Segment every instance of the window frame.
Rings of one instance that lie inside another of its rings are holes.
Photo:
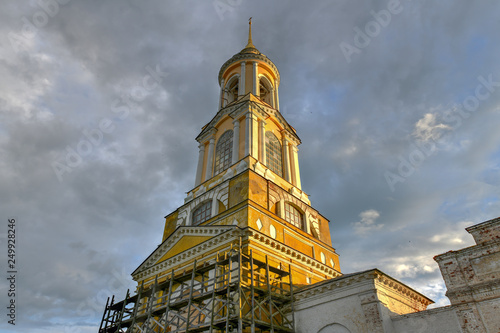
[[[191,220],[191,225],[196,226],[201,224],[205,222],[211,218],[212,216],[212,204],[213,206],[212,200],[206,200],[201,203],[193,210]],[[196,219],[199,214],[201,216],[199,221],[196,221]],[[200,214],[197,213],[200,212]]]
[[[266,166],[272,171],[279,176],[283,178],[283,149],[282,145],[280,141],[272,131],[266,131],[265,136],[266,160]],[[280,157],[279,159],[274,155],[278,155]]]
[[[305,223],[304,214],[297,206],[290,202],[285,201],[283,207],[284,211],[283,212],[283,219],[288,223],[298,228],[303,231],[305,231]],[[290,207],[290,209],[286,208]]]
[[[234,135],[233,130],[226,130],[219,138],[217,142],[215,150],[214,162],[213,171],[214,169],[213,175],[215,176],[220,173],[228,169],[232,164],[233,143]],[[221,155],[222,157],[222,165],[221,162]]]

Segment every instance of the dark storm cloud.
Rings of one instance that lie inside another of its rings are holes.
[[[0,51],[0,174],[2,219],[15,215],[19,221],[20,327],[35,332],[95,332],[107,295],[124,293],[132,284],[129,275],[161,241],[164,216],[182,204],[184,195],[193,186],[197,153],[196,136],[217,110],[218,87],[217,76],[220,66],[246,44],[247,18],[253,16],[253,43],[276,64],[281,73],[280,109],[304,141],[299,151],[303,189],[311,196],[312,205],[331,221],[333,245],[341,255],[341,268],[345,273],[377,267],[444,303],[444,288],[432,255],[473,244],[463,227],[498,216],[500,148],[497,126],[500,116],[498,85],[465,119],[455,109],[475,93],[479,76],[500,82],[497,2],[472,3],[465,1],[401,1],[396,14],[362,47],[355,45],[356,27],[365,32],[366,25],[376,21],[373,12],[388,10],[390,1],[321,1],[253,2],[135,1],[72,1],[60,6],[34,34],[22,37],[22,50],[15,51],[8,36],[23,36],[23,25],[43,9],[35,2],[3,4],[0,13],[2,44]],[[53,168],[54,160],[66,165],[68,147],[75,151],[104,118],[110,120],[113,130],[103,135],[78,164],[65,171],[60,182]],[[400,176],[398,168],[428,136],[438,140],[434,151],[391,189],[384,176],[387,171]],[[153,69],[162,74],[153,89],[144,89],[143,79]],[[359,49],[348,61],[340,46],[344,42]],[[213,4],[226,4],[221,13]],[[2,322],[2,330],[13,329]]]

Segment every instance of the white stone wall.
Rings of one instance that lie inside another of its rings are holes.
[[[405,315],[398,316],[392,318],[394,332],[399,333],[458,333],[462,332],[459,323],[458,318],[455,311],[452,307],[448,306]]]
[[[372,270],[348,275],[322,282],[305,288],[296,294],[296,301],[294,305],[294,310],[296,333],[331,333],[335,332],[370,333],[396,333],[392,321],[392,316],[397,315],[394,311],[416,311],[416,307],[425,308],[431,301],[416,292],[377,270]],[[389,294],[399,290],[399,298]],[[390,297],[391,304],[387,303]]]
[[[451,251],[435,257],[440,267],[448,289],[447,294],[451,301],[451,306],[425,310],[430,300],[376,269],[363,272],[345,275],[341,277],[311,285],[296,293],[295,314],[296,333],[441,333],[500,333],[500,217],[477,225],[467,229],[479,244],[459,251]]]

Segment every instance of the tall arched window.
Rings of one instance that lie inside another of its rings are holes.
[[[286,201],[284,205],[285,215],[284,213],[285,220],[289,222],[302,230],[304,229],[303,226],[303,214],[294,206],[287,202]]]
[[[195,209],[192,215],[192,225],[198,225],[204,222],[209,219],[210,219],[211,215],[212,205],[212,200],[208,200],[200,205],[199,207]]]
[[[238,76],[234,75],[228,82],[228,83],[225,88],[226,98],[226,105],[238,99],[239,90],[238,92],[239,87],[238,86],[239,80]]]
[[[277,137],[271,132],[267,131],[265,136],[266,146],[266,159],[267,167],[272,171],[278,175],[278,176],[283,177],[282,156],[282,152],[281,145]]]
[[[215,155],[214,176],[227,169],[231,164],[232,154],[233,130],[228,130],[224,132],[217,142]]]
[[[272,105],[272,97],[273,99],[272,92],[272,86],[270,82],[265,76],[261,76],[259,82],[259,98],[270,105]]]

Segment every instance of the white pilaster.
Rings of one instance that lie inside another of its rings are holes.
[[[210,140],[209,145],[207,160],[207,163],[205,173],[205,181],[211,178],[213,173],[213,166],[214,148],[215,138],[212,137]]]
[[[241,63],[241,69],[240,73],[238,91],[238,95],[241,96],[245,94],[245,77],[246,63],[247,62],[243,61]]]
[[[251,112],[247,112],[249,113],[246,113],[245,122],[245,145],[244,156],[246,156],[250,154],[251,148],[251,136],[252,132],[251,130],[252,120],[252,116]]]
[[[286,181],[291,182],[290,171],[290,163],[289,152],[288,141],[286,137],[284,137],[283,140],[283,148],[282,146],[283,152],[284,172],[284,177]]]
[[[259,123],[259,160],[260,160],[262,164],[266,165],[267,163],[266,158],[266,154],[265,135],[265,128],[266,122],[262,119]]]
[[[197,186],[201,183],[203,166],[204,157],[205,149],[205,145],[201,143],[200,145],[199,143],[199,157],[198,161],[196,177],[195,182],[195,187]]]
[[[258,73],[258,64],[255,60],[253,63],[253,89],[252,93],[256,96],[259,96],[258,91],[259,86]]]
[[[221,84],[220,92],[219,103],[219,110],[221,109],[223,105],[224,91],[224,83],[225,85],[224,79],[222,79]]]
[[[240,124],[239,119],[234,119],[233,122],[233,135],[232,156],[232,164],[236,163],[239,159],[239,148],[240,128]]]
[[[310,234],[311,234],[311,225],[310,227],[311,222],[309,218],[309,213],[306,211],[304,214],[303,219],[305,231]]]
[[[259,132],[258,119],[256,115],[252,114],[251,119],[251,146],[250,153],[251,151],[251,156],[258,160],[259,158]]]
[[[292,143],[291,147],[291,151],[292,169],[292,184],[296,186],[297,188],[301,189],[301,185],[299,168],[298,155],[298,148],[294,145]]]
[[[217,215],[218,213],[218,201],[216,197],[214,196],[212,200],[211,214],[211,218]]]
[[[279,94],[278,87],[276,84],[275,93],[276,93],[275,96],[275,101],[276,99],[275,106],[276,104],[275,108],[279,111]]]
[[[285,201],[284,200],[280,200],[279,203],[279,207],[278,205],[279,209],[278,216],[279,216],[283,219],[285,219],[285,212],[284,205]]]

